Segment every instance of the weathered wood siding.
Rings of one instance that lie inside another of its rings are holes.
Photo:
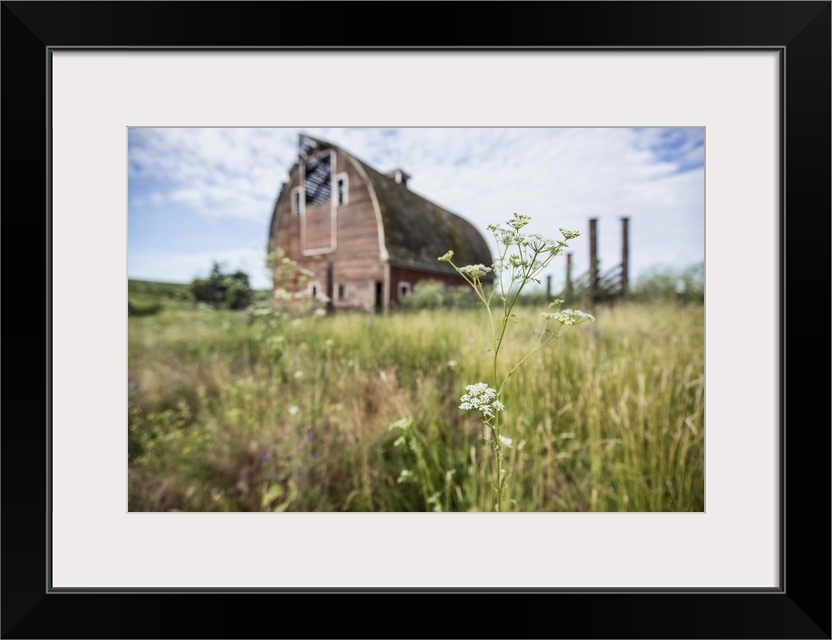
[[[305,232],[305,245],[304,249],[309,250],[328,248],[332,246],[332,214],[330,202],[315,204],[307,204],[302,222]]]
[[[337,151],[332,168],[332,201],[306,206],[304,217],[293,214],[292,191],[300,185],[298,168],[294,168],[278,202],[275,246],[282,248],[287,256],[315,274],[312,280],[319,282],[322,293],[327,293],[327,263],[331,260],[333,267],[332,298],[336,307],[371,307],[376,304],[376,285],[384,282],[384,266],[381,262],[377,220],[369,190],[363,178],[349,159]],[[346,204],[331,207],[338,198],[336,176],[347,173],[348,187]],[[334,244],[335,250],[305,256],[306,251],[319,251]],[[301,225],[305,222],[306,246],[301,246]],[[331,236],[331,215],[337,220],[335,238]],[[275,288],[283,287],[289,289],[288,283],[275,283]],[[339,297],[339,285],[343,286],[343,297]]]

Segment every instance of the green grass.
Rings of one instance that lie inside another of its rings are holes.
[[[474,416],[457,408],[466,384],[491,380],[486,317],[482,310],[424,311],[383,317],[349,313],[295,320],[187,307],[129,319],[129,510],[238,511],[279,510],[302,511],[491,511],[494,506],[492,452],[481,439],[482,426]],[[533,356],[515,373],[506,390],[503,433],[515,441],[506,461],[510,476],[504,508],[515,511],[703,511],[704,503],[704,307],[655,303],[594,309],[598,321],[577,326],[553,346]],[[505,366],[527,353],[542,309],[522,308],[500,355]],[[407,428],[390,427],[400,419]],[[403,468],[411,474],[399,483]]]

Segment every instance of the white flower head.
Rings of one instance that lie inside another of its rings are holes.
[[[566,326],[572,326],[588,320],[594,322],[596,318],[592,315],[578,310],[566,309],[561,311],[550,313],[543,312],[543,316],[548,320],[553,319]]]
[[[538,252],[551,251],[556,251],[558,247],[554,240],[551,239],[538,233],[522,234],[522,243]]]
[[[511,227],[517,230],[527,225],[531,220],[530,216],[522,214],[514,213],[513,216],[506,224]]]
[[[454,252],[452,251],[448,251],[447,253],[437,259],[440,261],[443,261],[450,262],[454,254]]]
[[[463,410],[469,410],[473,409],[479,411],[486,418],[490,418],[494,416],[495,412],[504,410],[504,405],[497,398],[497,394],[496,390],[490,387],[486,383],[480,382],[475,384],[466,386],[467,393],[462,396],[459,408]]]
[[[300,410],[298,406],[296,405],[290,405],[287,410],[290,415],[294,416],[298,414]]]
[[[412,425],[412,420],[407,418],[402,418],[395,421],[389,425],[388,430],[399,429],[405,431],[409,429]]]
[[[491,271],[492,269],[481,264],[477,264],[465,266],[460,268],[459,271],[466,275],[477,278]]]
[[[571,324],[577,324],[581,322],[588,320],[594,322],[596,318],[592,315],[579,310],[567,309],[563,311],[562,310],[561,314],[566,316],[571,319]]]
[[[294,378],[299,380],[303,378],[305,373],[301,370],[296,370],[293,375]]]
[[[291,294],[283,288],[279,288],[274,291],[274,296],[275,300],[284,301],[290,301],[292,298]]]
[[[510,448],[511,446],[512,448],[513,440],[510,438],[506,437],[502,435],[498,436],[500,442],[505,446]]]

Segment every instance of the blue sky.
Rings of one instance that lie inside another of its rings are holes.
[[[473,222],[494,248],[485,225],[506,221],[515,211],[533,217],[527,231],[559,238],[558,227],[576,229],[583,235],[569,243],[576,275],[587,271],[589,256],[589,218],[598,218],[598,249],[602,272],[620,263],[621,216],[629,216],[631,279],[655,268],[683,268],[704,260],[704,128],[304,128],[134,128],[129,130],[128,163],[128,278],[184,283],[207,275],[215,259],[228,271],[244,269],[257,289],[272,285],[264,263],[270,217],[280,188],[297,156],[298,134],[302,132],[335,143],[383,173],[401,166],[411,176],[410,189]],[[566,260],[561,256],[550,267],[556,286],[564,281]]]

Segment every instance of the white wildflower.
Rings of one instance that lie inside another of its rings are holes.
[[[292,405],[287,408],[288,413],[292,416],[296,416],[299,412],[300,410],[297,405]]]
[[[437,259],[441,261],[451,262],[450,261],[455,253],[452,251],[448,251],[447,253]]]
[[[279,288],[274,291],[274,296],[275,300],[284,301],[290,301],[292,298],[291,294],[287,290],[283,288]]]
[[[466,275],[476,278],[486,274],[492,270],[492,269],[481,264],[476,264],[465,266],[460,268],[459,271]]]
[[[390,424],[388,428],[390,430],[397,428],[406,431],[412,424],[412,420],[407,418],[404,418],[397,420]]]
[[[297,380],[301,380],[304,376],[304,372],[301,370],[296,370],[293,375],[293,377]]]
[[[504,410],[504,405],[500,401],[496,399],[496,390],[490,387],[485,383],[480,382],[473,385],[467,385],[466,388],[467,393],[462,396],[459,408],[463,410],[469,410],[473,409],[479,411],[486,418],[492,418],[495,414],[495,412]]]
[[[512,447],[513,441],[511,438],[506,437],[502,435],[499,435],[499,440],[504,446],[508,447]]]
[[[411,480],[412,472],[407,469],[402,469],[402,470],[396,482],[400,483],[407,482]]]
[[[543,313],[544,318],[548,320],[553,319],[567,326],[572,326],[588,320],[593,322],[595,321],[595,317],[579,310],[566,309],[562,311],[551,313]]]
[[[539,233],[532,233],[523,235],[523,242],[534,249],[541,252],[545,250],[553,250],[557,249],[557,245],[555,241]]]
[[[506,223],[508,226],[513,227],[516,231],[527,225],[531,220],[530,216],[514,213],[512,218]]]

